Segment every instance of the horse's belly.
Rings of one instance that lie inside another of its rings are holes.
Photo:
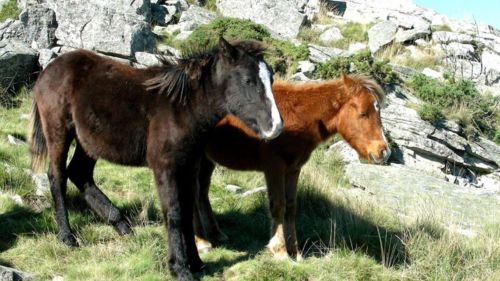
[[[145,165],[147,123],[138,115],[129,115],[137,117],[129,120],[123,117],[128,115],[119,115],[120,113],[116,111],[113,115],[105,116],[110,113],[97,113],[89,109],[83,114],[74,116],[76,120],[75,124],[77,139],[89,156],[95,159],[102,158],[115,163],[134,166]]]

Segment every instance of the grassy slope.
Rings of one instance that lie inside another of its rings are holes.
[[[237,184],[247,189],[263,185],[263,177],[256,173],[241,173],[218,168],[213,178],[211,197],[219,220],[230,241],[217,247],[214,251],[201,256],[208,266],[202,280],[438,280],[495,280],[500,274],[500,225],[485,226],[475,239],[470,239],[443,231],[431,215],[411,223],[402,221],[390,210],[378,208],[372,201],[352,197],[335,156],[325,157],[324,148],[317,150],[303,172],[300,183],[298,225],[299,242],[307,258],[305,262],[275,261],[265,249],[268,237],[269,222],[265,195],[259,194],[243,199],[223,188],[226,183]],[[37,213],[28,208],[15,205],[8,196],[14,192],[28,197],[33,187],[22,171],[1,174],[0,217],[0,262],[36,274],[37,279],[46,280],[58,275],[64,276],[66,280],[170,280],[166,266],[166,235],[159,212],[154,186],[150,172],[144,168],[124,168],[100,161],[96,170],[96,181],[109,196],[133,220],[135,235],[120,238],[110,226],[105,225],[85,207],[75,188],[70,185],[69,213],[71,222],[79,237],[81,248],[69,249],[55,240],[56,227],[52,208]],[[25,98],[20,108],[0,110],[0,165],[8,164],[22,169],[28,166],[27,148],[10,146],[6,141],[6,134],[25,135],[27,120],[19,119],[20,114],[29,112],[29,101]]]

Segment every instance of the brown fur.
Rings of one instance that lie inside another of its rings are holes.
[[[338,132],[353,146],[362,157],[370,161],[381,162],[387,160],[389,149],[383,137],[379,114],[374,106],[375,100],[382,104],[384,100],[384,92],[377,83],[365,76],[359,75],[343,76],[342,79],[315,83],[295,84],[279,81],[274,83],[273,88],[274,96],[284,122],[284,129],[281,135],[272,141],[266,142],[259,140],[256,135],[236,118],[232,116],[224,118],[218,125],[205,150],[208,158],[231,169],[264,171],[266,178],[273,224],[272,235],[274,236],[269,245],[270,249],[279,256],[289,254],[295,256],[299,255],[296,244],[294,219],[296,210],[296,193],[298,177],[302,167],[308,160],[312,152],[319,144]],[[196,234],[202,238],[207,235],[215,238],[224,236],[215,222],[208,200],[209,181],[204,176],[210,177],[213,166],[210,162],[205,162],[200,178],[199,217],[195,217],[195,224],[204,228],[195,227]]]

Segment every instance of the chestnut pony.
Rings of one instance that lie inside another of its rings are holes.
[[[115,227],[120,235],[129,233],[132,229],[119,211],[96,185],[93,179],[93,172],[97,158],[103,158],[118,164],[136,166],[148,166],[153,170],[161,206],[168,232],[168,265],[171,272],[181,280],[194,280],[191,271],[199,270],[204,266],[198,254],[193,236],[192,213],[193,209],[195,181],[192,175],[196,172],[207,137],[221,119],[229,113],[237,116],[258,135],[266,139],[274,138],[281,132],[282,122],[271,91],[272,74],[262,57],[263,49],[259,42],[249,41],[236,42],[233,46],[220,37],[219,46],[207,51],[191,54],[177,61],[163,60],[162,65],[143,69],[135,69],[88,51],[80,50],[64,54],[55,59],[41,74],[34,88],[35,99],[32,117],[31,151],[35,166],[41,163],[48,156],[50,160],[48,175],[59,228],[58,238],[70,246],[77,246],[77,241],[69,224],[65,202],[66,184],[68,177],[83,194],[87,203],[101,218]],[[71,141],[77,142],[75,152],[68,167],[66,163]]]
[[[390,150],[381,127],[380,107],[384,99],[383,90],[374,80],[362,75],[342,75],[341,79],[316,83],[294,84],[283,82],[274,82],[273,87],[274,95],[285,125],[282,134],[274,140],[266,142],[259,140],[255,134],[234,117],[228,116],[218,124],[209,141],[205,151],[208,158],[203,159],[199,175],[199,194],[195,212],[194,224],[198,249],[209,249],[211,246],[207,239],[223,239],[227,238],[221,231],[214,217],[208,198],[208,192],[211,175],[214,169],[213,161],[231,169],[263,171],[266,179],[270,210],[272,218],[272,237],[268,245],[269,249],[279,258],[292,257],[301,258],[297,245],[295,225],[297,184],[302,166],[306,163],[312,152],[318,145],[336,133],[340,134],[358,153],[363,158],[375,164],[383,163],[390,157]]]

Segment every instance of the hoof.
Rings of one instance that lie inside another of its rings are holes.
[[[277,237],[273,237],[270,241],[267,246],[269,250],[273,253],[274,258],[278,260],[283,260],[290,259],[290,256],[289,256],[285,246],[284,243],[280,243],[279,239]]]
[[[205,253],[209,252],[212,248],[212,244],[208,241],[202,238],[200,238],[197,236],[195,236],[195,241],[198,252],[199,253]]]
[[[115,229],[120,236],[123,236],[131,233],[132,231],[131,225],[127,220],[121,219],[123,220],[118,221],[114,226]]]
[[[73,233],[59,233],[57,236],[58,240],[59,240],[69,247],[78,247],[79,245],[75,236]]]
[[[298,252],[296,256],[296,260],[297,262],[301,262],[305,260],[304,259],[300,252]]]

